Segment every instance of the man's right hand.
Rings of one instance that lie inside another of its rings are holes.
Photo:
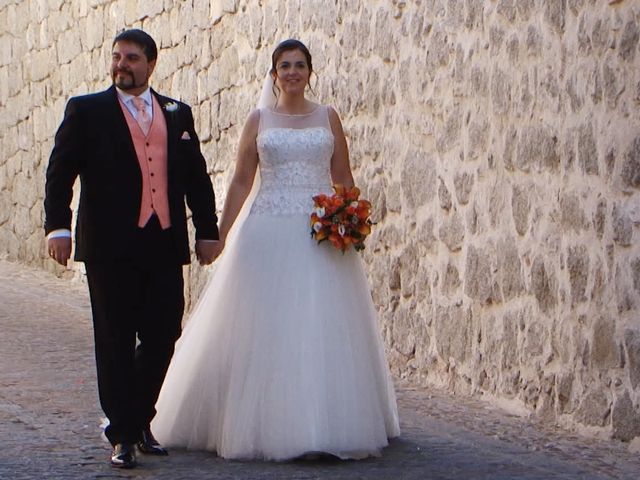
[[[69,259],[71,255],[72,245],[72,241],[70,237],[58,237],[56,238],[51,238],[47,240],[47,246],[48,252],[51,258],[61,265],[66,266]]]

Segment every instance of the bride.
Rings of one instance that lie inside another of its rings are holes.
[[[359,255],[352,249],[343,254],[327,242],[319,245],[309,236],[309,215],[313,207],[312,195],[332,192],[331,183],[353,186],[347,146],[340,120],[333,108],[311,102],[304,96],[312,70],[312,58],[306,46],[297,40],[285,40],[273,52],[267,92],[277,92],[277,99],[251,112],[242,131],[235,171],[224,206],[220,229],[224,252],[180,339],[156,406],[158,412],[151,426],[159,440],[166,445],[214,451],[223,458],[285,460],[318,453],[356,459],[380,455],[380,450],[399,434],[397,407],[367,281]],[[259,165],[260,184],[252,204],[247,198],[252,189]]]

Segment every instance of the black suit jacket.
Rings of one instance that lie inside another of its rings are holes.
[[[129,129],[118,101],[116,88],[113,86],[102,92],[71,98],[67,104],[63,120],[57,132],[46,174],[45,215],[45,233],[62,228],[71,230],[73,183],[80,176],[81,187],[76,229],[75,260],[88,262],[107,261],[130,256],[130,247],[137,233],[142,191],[142,177]],[[160,95],[151,90],[161,106],[167,125],[168,156],[167,161],[169,207],[178,262],[185,264],[190,261],[185,200],[191,211],[197,239],[219,239],[213,189],[200,148],[190,107],[183,103]],[[179,107],[174,111],[167,111],[166,103],[174,102]],[[191,139],[181,139],[185,131]]]

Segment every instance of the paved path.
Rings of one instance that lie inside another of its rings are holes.
[[[196,479],[465,479],[634,479],[640,478],[640,458],[624,443],[580,438],[566,432],[546,428],[534,421],[509,415],[479,400],[452,397],[441,391],[400,387],[398,394],[403,434],[386,449],[382,458],[359,461],[315,461],[278,463],[225,461],[209,453],[173,450],[168,458],[140,457],[140,467],[130,471],[113,470],[107,463],[109,447],[100,437],[98,425],[101,414],[97,401],[89,305],[85,287],[30,268],[0,261],[0,479],[57,479],[74,480],[116,478],[165,479],[177,480]]]

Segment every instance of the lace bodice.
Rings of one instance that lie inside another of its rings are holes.
[[[327,107],[319,106],[311,114],[294,116],[278,114],[269,110],[262,109],[257,144],[261,182],[260,188],[251,209],[252,213],[279,215],[302,213],[309,213],[313,207],[312,197],[319,193],[331,193],[330,164],[334,146],[334,138],[329,124]]]

